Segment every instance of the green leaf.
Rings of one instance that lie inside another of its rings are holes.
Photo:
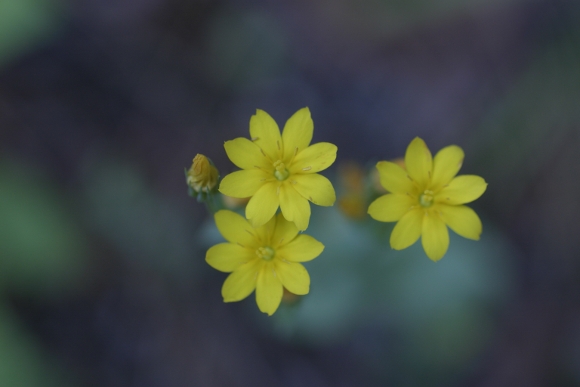
[[[64,20],[63,16],[64,10],[60,1],[52,0],[2,0],[0,3],[0,68],[21,55],[35,48],[39,45],[53,38],[57,35]]]
[[[0,159],[0,287],[9,287],[37,294],[47,294],[64,290],[79,282],[86,262],[85,239],[78,226],[74,221],[66,205],[67,199],[61,194],[43,177],[37,171],[18,165]]]
[[[9,311],[0,304],[0,386],[7,386],[30,387],[63,387],[70,386],[64,379],[64,371],[58,369],[58,366],[49,358],[49,354],[44,352],[41,347],[32,336],[22,329],[21,325]]]

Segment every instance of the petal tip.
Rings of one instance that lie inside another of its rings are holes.
[[[475,237],[471,238],[471,239],[475,241],[479,241],[481,237],[482,231],[481,229],[480,229],[478,234],[476,235],[473,236]]]
[[[434,262],[437,262],[443,258],[444,254],[440,256],[428,256],[428,258]]]
[[[304,227],[304,225],[300,226],[295,222],[294,222],[296,226],[299,230],[299,232],[303,232],[308,228],[308,224],[307,223]]]

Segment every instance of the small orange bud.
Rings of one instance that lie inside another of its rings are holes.
[[[301,296],[295,294],[289,291],[285,288],[283,288],[282,302],[286,304],[291,305],[295,304],[299,301]]]
[[[342,193],[339,198],[338,203],[339,209],[347,216],[354,219],[363,219],[366,215],[367,203],[365,197],[365,182],[366,172],[362,166],[355,162],[349,162],[339,165],[339,178],[342,189]]]

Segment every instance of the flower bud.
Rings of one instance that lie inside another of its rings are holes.
[[[338,201],[338,208],[347,216],[354,219],[363,219],[367,215],[366,210],[368,206],[366,199],[365,187],[366,171],[362,166],[354,162],[349,162],[340,164],[338,172],[340,182],[341,190],[342,191]]]
[[[197,154],[193,160],[192,165],[186,174],[187,183],[190,188],[197,193],[203,192],[208,193],[216,187],[218,180],[218,171],[211,161],[205,156],[201,154]]]

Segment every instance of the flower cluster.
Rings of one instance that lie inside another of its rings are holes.
[[[311,212],[309,202],[323,206],[332,206],[336,199],[334,188],[327,178],[317,173],[329,167],[336,159],[337,146],[323,142],[311,145],[313,134],[313,122],[308,108],[303,108],[290,117],[281,133],[276,123],[266,112],[259,110],[250,119],[250,139],[240,138],[225,142],[225,150],[231,161],[241,169],[224,177],[219,186],[219,192],[234,198],[249,198],[245,211],[247,220],[231,211],[219,211],[215,213],[215,220],[219,231],[228,242],[216,245],[209,249],[206,255],[206,262],[218,270],[231,273],[223,284],[222,293],[225,302],[240,301],[256,290],[256,300],[260,310],[270,315],[276,311],[283,297],[284,290],[296,295],[308,294],[310,281],[308,273],[300,262],[312,260],[322,252],[325,247],[311,236],[297,234],[307,229]]]
[[[218,171],[204,155],[197,155],[190,170],[186,172],[189,188],[200,195],[213,213],[218,230],[227,242],[214,245],[206,252],[206,262],[214,268],[229,274],[222,287],[223,302],[241,301],[255,291],[257,305],[262,312],[272,315],[279,307],[284,294],[304,295],[309,292],[310,278],[302,263],[314,259],[322,253],[324,245],[310,236],[300,233],[308,228],[311,212],[310,203],[322,206],[332,206],[337,198],[332,183],[319,173],[332,165],[336,158],[337,146],[324,142],[312,144],[313,122],[308,108],[302,108],[289,118],[281,133],[277,124],[266,112],[259,110],[250,119],[250,138],[238,138],[225,142],[224,147],[229,158],[240,170],[232,172],[219,181]],[[377,165],[380,195],[368,207],[368,213],[373,219],[384,222],[396,222],[390,237],[391,247],[397,251],[413,245],[420,237],[427,256],[434,261],[441,259],[449,248],[448,227],[463,237],[478,240],[482,231],[482,224],[476,213],[465,205],[481,196],[488,186],[482,177],[471,175],[456,176],[464,160],[464,151],[459,147],[454,145],[443,148],[433,157],[423,140],[417,137],[408,146],[404,159],[399,162],[380,161]],[[340,207],[352,218],[362,218],[370,201],[365,193],[365,175],[362,168],[349,168],[344,171],[345,196],[340,200]],[[218,186],[221,193],[230,197],[247,200],[244,217],[232,211],[220,210],[213,198],[217,193]]]

